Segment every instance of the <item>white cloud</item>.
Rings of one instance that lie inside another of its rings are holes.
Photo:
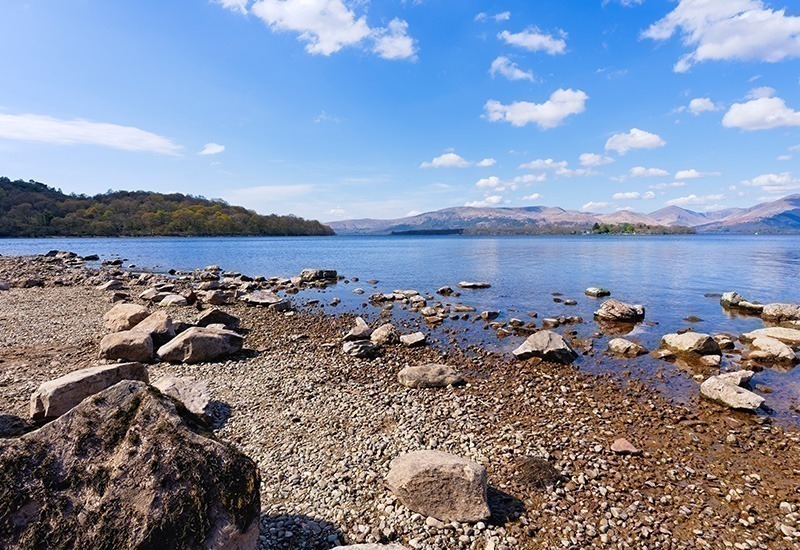
[[[495,165],[497,161],[493,158],[484,158],[476,164],[476,166],[481,167],[490,167]]]
[[[82,119],[64,120],[46,116],[30,114],[14,115],[0,113],[0,139],[42,142],[64,145],[77,144],[97,145],[134,152],[151,152],[170,155],[178,155],[183,148],[168,138],[133,127],[94,122]]]
[[[503,12],[492,15],[490,15],[484,12],[478,13],[475,17],[475,21],[482,22],[491,19],[496,22],[500,22],[509,20],[512,14],[508,11]]]
[[[532,71],[524,71],[506,57],[500,56],[495,59],[492,63],[489,71],[493,78],[497,73],[511,81],[526,80],[534,82],[535,78]]]
[[[518,33],[511,33],[507,31],[503,31],[498,34],[498,38],[504,41],[506,44],[516,46],[533,52],[540,51],[544,51],[551,55],[564,54],[566,49],[566,43],[564,39],[566,35],[563,31],[559,31],[559,39],[550,34],[542,33],[537,27],[531,27]]]
[[[710,98],[695,98],[690,101],[688,108],[691,113],[695,115],[698,115],[704,112],[717,111],[720,107],[713,102]]]
[[[760,99],[762,98],[771,97],[775,95],[776,91],[773,87],[763,86],[752,89],[748,92],[745,97],[750,100]]]
[[[467,202],[464,206],[469,207],[489,207],[497,204],[502,201],[502,196],[497,195],[493,195],[485,198],[484,200],[480,201]]]
[[[786,15],[786,9],[776,10],[768,9],[762,0],[680,0],[674,10],[645,30],[642,36],[663,42],[676,34],[680,34],[683,44],[692,50],[681,57],[674,67],[675,72],[687,72],[696,62],[730,60],[775,62],[800,56],[800,17]]]
[[[202,150],[198,152],[198,155],[213,155],[221,153],[225,150],[225,146],[211,142],[206,144]]]
[[[671,183],[662,183],[650,185],[647,187],[650,189],[657,189],[655,190],[662,189],[682,187],[686,186],[686,183],[682,181],[675,181]]]
[[[688,205],[707,205],[726,198],[722,194],[701,196],[692,193],[691,195],[680,197],[666,201],[667,205],[683,206]]]
[[[650,200],[655,199],[656,195],[652,191],[648,191],[641,195],[641,199],[646,200]]]
[[[476,183],[476,187],[479,189],[488,189],[500,192],[505,190],[508,188],[514,190],[518,187],[514,184],[510,184],[496,176],[491,176],[491,177],[479,179]]]
[[[385,27],[371,28],[364,16],[359,16],[342,0],[256,0],[250,8],[250,13],[259,18],[275,31],[285,31],[298,33],[299,40],[306,43],[306,52],[327,56],[337,52],[346,47],[361,45],[368,41],[372,42],[370,50],[385,59],[416,59],[416,49],[414,40],[408,34],[408,23],[399,19],[394,19]],[[247,0],[216,0],[224,7],[243,14],[247,13]]]
[[[800,151],[800,145],[794,145],[796,146],[792,146],[787,149],[789,151]]]
[[[556,161],[551,158],[546,159],[538,159],[525,163],[519,165],[517,168],[527,170],[535,170],[550,169],[555,170],[568,167],[568,161]]]
[[[622,192],[618,193],[615,193],[612,197],[613,200],[630,200],[639,199],[642,195],[638,192]]]
[[[381,29],[374,31],[375,42],[373,51],[383,58],[391,60],[402,59],[416,60],[416,51],[414,39],[408,35],[408,22],[396,18],[391,21],[386,29]]]
[[[527,174],[515,177],[513,181],[516,183],[528,184],[535,183],[543,182],[547,180],[547,173],[541,173],[539,174]]]
[[[594,153],[585,153],[580,155],[579,161],[582,166],[591,167],[595,167],[608,164],[613,162],[612,158],[607,156]]]
[[[793,191],[800,190],[800,178],[794,177],[788,171],[780,174],[773,173],[760,175],[750,180],[742,181],[744,185],[760,187],[764,191],[768,193],[785,193]]]
[[[521,200],[526,201],[535,201],[541,198],[542,196],[541,194],[537,193],[533,193],[533,194],[526,196],[522,197]]]
[[[615,134],[607,140],[605,147],[606,151],[614,151],[622,155],[634,149],[652,149],[665,146],[667,144],[660,136],[637,128],[633,128],[627,133],[621,133]]]
[[[582,205],[581,208],[582,211],[590,211],[607,208],[610,204],[606,202],[594,202],[590,201]]]
[[[658,168],[646,168],[642,166],[634,166],[629,171],[629,177],[635,178],[638,177],[662,177],[670,175],[668,171]]]
[[[787,161],[792,159],[792,155],[785,154],[787,155],[781,155],[777,157],[777,160],[782,161]]]
[[[722,174],[719,172],[705,172],[707,173],[700,172],[695,169],[690,169],[686,170],[681,170],[677,172],[674,176],[676,180],[697,179],[712,176],[719,176]]]
[[[327,215],[335,216],[340,217],[346,216],[348,214],[347,210],[346,210],[341,207],[336,207],[326,212]]]
[[[619,4],[626,7],[630,7],[640,5],[642,4],[644,0],[617,0]],[[610,0],[604,0],[603,5],[607,4]]]
[[[788,107],[783,99],[778,97],[761,97],[746,102],[733,104],[723,118],[722,122],[723,126],[731,128],[739,128],[747,131],[770,129],[779,127],[800,126],[800,112]]]
[[[517,127],[522,127],[530,123],[536,123],[540,129],[550,129],[561,125],[568,116],[584,112],[588,95],[582,91],[569,89],[559,89],[552,93],[549,100],[540,104],[528,102],[515,102],[506,106],[495,100],[489,100],[485,105],[485,118],[492,122],[505,121]]]
[[[430,161],[423,162],[420,166],[420,168],[464,168],[470,166],[470,162],[459,155],[451,152],[436,157]]]

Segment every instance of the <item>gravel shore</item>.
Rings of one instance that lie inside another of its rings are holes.
[[[306,307],[289,314],[239,304],[218,307],[242,318],[246,350],[227,361],[189,365],[152,364],[151,381],[171,374],[205,381],[221,415],[216,434],[256,460],[262,472],[261,548],[329,548],[341,543],[396,542],[412,548],[777,548],[800,548],[800,431],[771,424],[768,418],[730,411],[701,400],[679,407],[635,381],[622,386],[607,376],[589,376],[572,367],[529,360],[522,362],[472,349],[387,346],[376,359],[358,359],[342,353],[341,338],[352,326],[352,314],[330,315],[320,307]],[[5,436],[25,430],[30,395],[41,382],[96,363],[111,292],[96,289],[104,274],[87,279],[82,268],[53,267],[42,288],[17,288],[0,293],[0,428]],[[401,453],[419,449],[436,449],[464,456],[487,467],[492,520],[476,524],[447,524],[409,512],[383,485],[390,461]],[[404,367],[430,362],[447,363],[468,379],[466,387],[411,390],[397,383],[397,372]],[[0,279],[18,279],[43,268],[0,257]],[[625,438],[642,452],[637,455],[618,455],[610,447],[617,438]],[[177,320],[192,320],[198,312],[193,306],[169,309]],[[145,287],[131,287],[133,297]],[[65,286],[52,286],[55,277]]]

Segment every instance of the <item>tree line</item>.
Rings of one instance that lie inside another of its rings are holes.
[[[333,229],[317,221],[304,219],[291,215],[262,215],[242,207],[229,205],[225,201],[175,193],[166,194],[144,191],[111,191],[93,196],[65,194],[60,190],[35,181],[12,180],[0,176],[0,237],[92,236],[295,236],[334,235]]]

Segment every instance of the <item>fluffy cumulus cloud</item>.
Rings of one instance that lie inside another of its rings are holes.
[[[800,112],[789,107],[782,98],[771,96],[775,92],[770,88],[761,88],[759,94],[748,101],[743,103],[734,103],[724,116],[722,122],[725,127],[732,128],[739,128],[747,131],[772,129],[782,127],[800,126]]]
[[[169,155],[175,155],[181,153],[182,147],[168,138],[133,127],[78,119],[66,120],[40,115],[29,114],[15,115],[0,113],[0,139],[40,142],[63,145],[81,144],[96,145],[134,152],[150,152]]]
[[[750,180],[741,182],[746,185],[760,187],[764,192],[771,193],[786,193],[800,190],[800,178],[794,177],[790,172],[786,172],[779,174],[772,173],[760,175]]]
[[[436,157],[430,161],[423,162],[420,166],[420,168],[467,168],[471,163],[459,155],[452,152],[448,152]]]
[[[686,170],[681,170],[676,173],[674,177],[677,180],[698,179],[711,176],[717,176],[722,175],[718,172],[701,172],[695,169],[690,169]]]
[[[487,197],[486,197],[481,201],[466,202],[464,206],[469,207],[490,207],[496,205],[502,201],[502,196],[498,195],[492,195]]]
[[[659,135],[644,131],[637,128],[632,128],[629,132],[615,134],[606,141],[605,148],[606,151],[613,151],[623,155],[632,150],[637,149],[652,149],[662,147],[667,144]]]
[[[591,211],[603,209],[608,207],[610,203],[604,202],[594,202],[590,201],[582,205],[581,210],[584,211]]]
[[[542,196],[542,195],[538,193],[535,193],[528,195],[521,198],[521,200],[526,201],[534,201],[539,200]]]
[[[484,107],[485,111],[484,117],[491,122],[506,121],[517,127],[522,127],[532,123],[536,124],[541,129],[550,129],[561,125],[567,117],[584,112],[588,95],[581,90],[559,89],[552,93],[549,99],[543,103],[536,103],[521,101],[506,105],[494,100],[487,101]]]
[[[516,190],[518,186],[515,182],[507,182],[502,180],[496,176],[491,176],[491,177],[479,179],[476,183],[476,188],[484,190],[489,190],[497,192],[501,192],[508,189],[512,190]]]
[[[211,142],[206,144],[202,150],[197,153],[200,155],[215,155],[221,153],[225,151],[225,147],[226,146]]]
[[[613,200],[630,200],[639,199],[642,195],[638,192],[618,192],[620,193],[615,193],[612,197]]]
[[[695,98],[690,101],[688,108],[690,112],[694,115],[699,115],[705,112],[709,112],[718,110],[720,108],[709,98],[702,97],[704,98]]]
[[[495,165],[497,161],[493,158],[485,158],[475,164],[477,165],[475,166],[482,167],[490,167]]]
[[[800,56],[800,17],[787,15],[785,9],[775,10],[768,8],[762,0],[680,0],[674,10],[644,31],[643,36],[658,41],[664,41],[677,34],[681,37],[683,44],[691,50],[680,58],[673,68],[677,72],[686,72],[697,62],[730,60],[776,62]]]
[[[691,194],[691,195],[680,197],[666,201],[666,205],[684,206],[691,205],[706,206],[717,202],[725,198],[725,196],[721,194],[699,196],[695,194]]]
[[[580,168],[576,169],[570,168],[567,161],[556,161],[551,158],[546,159],[539,159],[518,165],[518,168],[525,170],[545,170],[552,171],[557,176],[570,178],[577,176],[585,176],[594,175],[598,174],[590,168]],[[546,177],[546,174],[541,174],[541,176]]]
[[[558,37],[542,32],[537,27],[531,27],[518,33],[511,33],[506,30],[498,34],[498,38],[507,44],[518,47],[533,52],[543,51],[551,55],[556,55],[565,53],[566,49],[566,43],[565,39],[566,35],[563,31],[558,31]]]
[[[233,11],[243,14],[251,13],[263,21],[273,30],[297,33],[301,41],[306,43],[306,49],[309,53],[328,56],[350,46],[364,46],[381,57],[387,59],[416,59],[416,45],[414,40],[408,33],[408,23],[399,19],[394,19],[385,27],[371,27],[364,16],[360,16],[343,0],[256,0],[249,6],[249,0],[214,0],[220,5]]]
[[[522,69],[506,57],[500,56],[492,62],[489,73],[493,76],[499,75],[513,81],[526,80],[534,82],[535,78],[532,71],[528,70],[528,71]]]
[[[582,166],[589,167],[596,167],[614,162],[612,158],[604,155],[593,153],[585,153],[580,155],[579,161]]]
[[[654,192],[650,191],[648,191],[641,195],[641,199],[646,200],[650,200],[655,199],[656,196]]]
[[[629,177],[634,178],[661,177],[667,176],[670,174],[666,170],[658,168],[648,168],[641,166],[634,166],[629,171]]]

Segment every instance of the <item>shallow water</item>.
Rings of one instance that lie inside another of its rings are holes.
[[[589,322],[574,327],[582,337],[597,330],[591,315],[602,300],[586,297],[583,291],[590,286],[609,288],[616,299],[645,305],[647,312],[646,323],[639,325],[631,335],[653,350],[663,334],[691,326],[699,332],[738,334],[764,326],[759,318],[734,316],[723,312],[717,299],[703,294],[736,290],[751,301],[800,303],[800,238],[796,236],[598,236],[468,237],[463,236],[251,238],[0,239],[0,255],[44,253],[51,249],[70,250],[80,254],[121,255],[138,268],[165,271],[170,269],[189,270],[211,264],[251,275],[291,276],[308,267],[334,269],[346,277],[360,277],[361,283],[340,284],[324,293],[326,300],[338,295],[344,302],[341,307],[360,307],[371,292],[413,288],[423,293],[466,280],[490,282],[491,289],[463,291],[459,300],[481,309],[500,309],[504,319],[515,316],[527,320],[526,312],[539,312],[539,318],[578,314]],[[696,384],[676,366],[643,358],[627,362],[582,358],[579,367],[587,371],[620,373],[628,369],[676,399],[683,400],[696,396]],[[757,374],[753,382],[769,386],[775,392],[765,396],[776,417],[796,423],[798,415],[789,411],[790,403],[800,401],[800,367],[786,373],[767,370]],[[447,324],[452,328],[465,329],[464,337],[499,350],[511,350],[522,340],[514,337],[498,342],[481,324],[461,321]],[[553,291],[578,301],[577,307],[553,302]],[[705,320],[694,325],[682,320],[691,314]],[[361,285],[366,294],[358,297],[350,291]],[[363,282],[378,278],[377,290]],[[606,341],[601,339],[594,349],[603,350]]]

